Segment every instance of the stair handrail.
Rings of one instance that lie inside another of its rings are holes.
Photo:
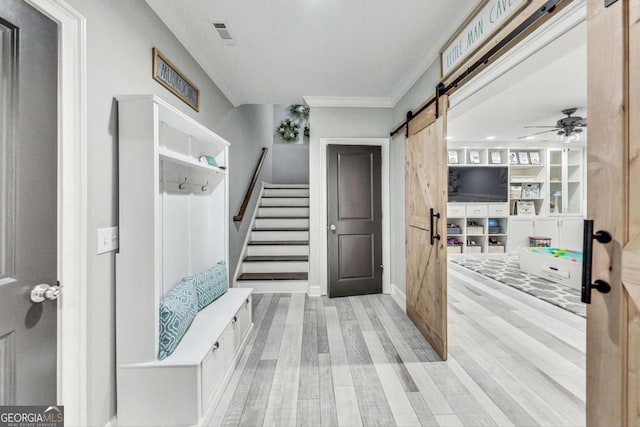
[[[242,203],[238,212],[233,218],[233,222],[239,222],[243,220],[244,216],[259,176],[261,172],[266,155],[268,151],[268,147],[263,147],[261,156],[259,160],[252,178]]]

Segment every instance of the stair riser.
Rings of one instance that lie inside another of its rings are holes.
[[[309,232],[303,231],[253,231],[252,233],[251,240],[256,241],[309,241]]]
[[[283,273],[294,272],[308,272],[308,262],[243,262],[242,267],[242,273],[272,273],[279,272]]]
[[[298,219],[267,219],[261,218],[255,220],[255,228],[262,228],[281,229],[285,230],[291,228],[309,228],[309,220],[297,218]]]
[[[264,196],[271,197],[309,197],[309,189],[284,189],[270,188],[266,188],[263,193]]]
[[[293,293],[300,293],[307,292],[308,288],[308,281],[237,281],[235,287],[243,288],[253,288],[253,293],[280,293],[284,292]]]
[[[262,198],[261,201],[261,206],[296,206],[309,207],[309,198]]]
[[[304,255],[309,255],[309,247],[301,245],[262,245],[254,246],[250,245],[247,249],[247,256],[281,256]]]
[[[273,208],[258,208],[258,216],[261,217],[309,217],[309,208],[279,208],[275,207]]]

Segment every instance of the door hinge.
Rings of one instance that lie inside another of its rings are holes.
[[[383,270],[384,270],[384,265],[382,264],[380,264],[380,269]]]
[[[604,3],[605,8],[606,8],[610,6],[619,0],[605,0]]]

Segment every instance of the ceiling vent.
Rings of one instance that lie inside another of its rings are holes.
[[[231,33],[226,22],[220,21],[216,21],[218,22],[213,22],[213,26],[220,38],[222,43],[228,46],[233,46],[237,44]]]

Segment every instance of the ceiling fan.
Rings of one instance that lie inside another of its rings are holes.
[[[577,108],[562,109],[562,113],[567,116],[558,120],[555,126],[525,126],[525,128],[549,128],[551,129],[519,137],[516,139],[524,139],[550,132],[556,132],[557,136],[561,139],[568,142],[572,141],[576,141],[580,139],[580,135],[583,131],[583,128],[587,126],[587,119],[579,116],[572,116],[577,110]]]

